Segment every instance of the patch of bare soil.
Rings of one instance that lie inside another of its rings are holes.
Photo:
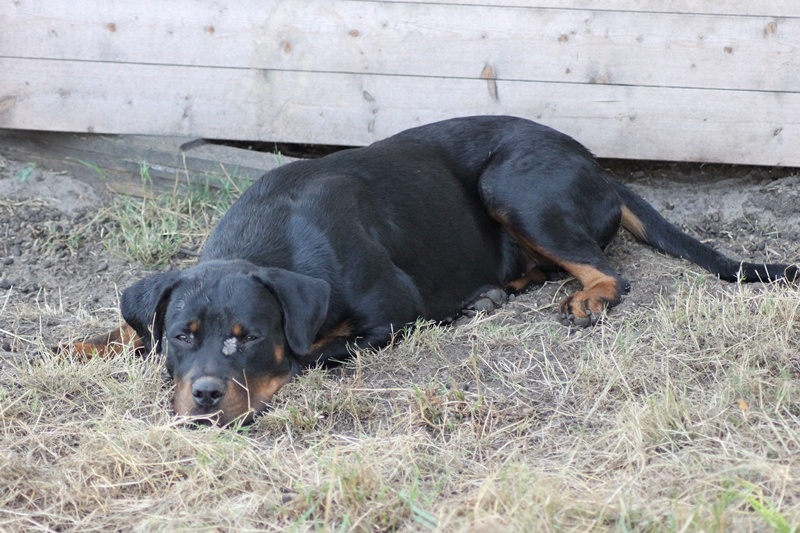
[[[107,192],[95,189],[69,175],[54,173],[19,162],[1,159],[0,168],[0,355],[11,358],[25,352],[33,339],[40,338],[47,344],[102,331],[117,324],[118,292],[145,273],[140,266],[112,255],[103,240],[116,229],[94,216],[109,199]],[[735,258],[759,262],[792,262],[800,260],[800,176],[795,170],[733,166],[607,161],[606,165],[668,218],[696,237]],[[615,316],[642,312],[652,305],[656,296],[672,289],[676,280],[688,270],[701,272],[696,266],[662,255],[636,242],[623,231],[606,250],[614,267],[631,282],[631,291],[622,304],[611,313]],[[554,282],[514,298],[506,305],[511,317],[519,321],[540,320],[555,321],[555,305],[565,291],[575,290],[576,282]],[[85,325],[88,317],[91,331],[75,330],[75,323]]]
[[[138,266],[114,257],[104,244],[104,239],[114,228],[94,218],[99,208],[110,199],[106,193],[95,189],[69,175],[55,173],[18,162],[0,159],[0,365],[4,357],[15,357],[26,352],[36,338],[47,342],[63,340],[81,333],[70,328],[77,321],[96,322],[99,329],[106,328],[116,320],[118,300],[117,291],[143,272]]]

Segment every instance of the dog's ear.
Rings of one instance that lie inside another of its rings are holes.
[[[283,310],[284,333],[290,348],[298,355],[307,355],[311,350],[311,346],[327,315],[330,295],[330,286],[326,281],[277,268],[259,268],[254,274],[255,278],[262,283],[275,294]]]
[[[164,329],[164,315],[170,294],[181,278],[181,271],[168,271],[147,276],[123,291],[121,298],[121,312],[124,319],[136,332],[143,342],[145,353],[149,353],[154,347],[158,353],[162,352],[161,341]]]

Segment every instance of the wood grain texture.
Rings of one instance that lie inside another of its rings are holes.
[[[494,69],[495,79],[577,83],[781,91],[800,87],[800,18],[748,17],[530,8],[339,1],[303,0],[264,3],[243,1],[224,11],[205,1],[178,16],[151,0],[132,3],[114,17],[84,0],[73,0],[68,7],[58,1],[42,15],[20,8],[16,16],[26,31],[1,33],[0,56],[148,64],[384,74],[388,75],[478,78],[488,63]]]
[[[792,0],[774,0],[767,2],[760,2],[749,0],[718,0],[708,1],[686,0],[664,0],[660,1],[646,0],[537,0],[533,1],[527,0],[425,0],[425,4],[443,4],[473,6],[518,7],[529,7],[533,5],[545,8],[580,9],[589,9],[599,11],[619,11],[661,13],[733,15],[742,16],[800,16],[800,4]],[[365,0],[380,3],[406,3],[410,0]]]
[[[219,138],[258,139],[327,144],[363,145],[410,127],[465,114],[515,114],[536,120],[574,136],[600,156],[645,159],[713,161],[775,165],[798,165],[800,124],[785,119],[800,116],[800,94],[568,84],[497,80],[497,100],[482,79],[408,77],[399,86],[395,76],[163,66],[97,63],[91,68],[65,61],[53,61],[43,67],[41,60],[0,59],[0,69],[17,72],[16,103],[0,116],[0,125],[22,123],[26,129],[66,130],[82,124],[82,131],[154,134],[169,131],[175,134]]]
[[[392,0],[247,0],[224,4],[202,0],[115,2],[100,3],[83,0],[17,0],[0,6],[0,128],[196,136],[200,137],[355,145],[366,144],[404,128],[457,115],[499,113],[526,116],[570,133],[604,157],[800,165],[798,106],[800,94],[800,8],[789,2],[756,3],[733,0],[700,3],[678,0],[654,3],[641,0],[556,0],[531,2],[518,0],[400,2]]]

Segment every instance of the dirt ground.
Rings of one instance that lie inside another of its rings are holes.
[[[47,344],[96,333],[117,324],[118,292],[143,274],[143,267],[115,256],[104,243],[104,236],[114,229],[95,223],[90,227],[91,237],[78,243],[75,233],[85,231],[97,209],[109,201],[109,192],[95,188],[65,173],[55,173],[23,161],[0,159],[0,357],[9,358],[25,352],[32,340],[40,338]],[[655,206],[669,220],[735,258],[768,262],[792,262],[800,259],[800,175],[796,169],[616,161],[605,161],[606,166]],[[683,262],[657,254],[623,233],[609,246],[608,253],[613,264],[632,282],[632,290],[614,314],[634,313],[649,306],[657,294],[670,290],[673,279],[688,267],[700,270]],[[515,298],[508,306],[525,311],[525,320],[531,319],[531,309],[544,320],[554,320],[552,305],[562,285],[551,284]],[[73,328],[77,317],[85,324],[87,318],[97,322],[95,331],[80,331]],[[30,313],[31,308],[41,310],[42,314]],[[184,264],[192,260],[182,257]]]
[[[127,263],[109,253],[102,241],[102,228],[97,228],[96,237],[92,242],[79,243],[76,236],[89,222],[96,211],[110,197],[103,191],[99,191],[69,175],[59,174],[22,162],[13,161],[0,157],[0,361],[26,352],[33,339],[43,339],[46,343],[71,336],[69,325],[79,316],[85,320],[88,314],[104,322],[101,327],[114,322],[117,303],[116,287],[130,282],[140,272],[135,265]],[[42,310],[41,316],[30,309]]]

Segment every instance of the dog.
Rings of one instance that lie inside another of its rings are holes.
[[[150,274],[122,292],[121,312],[144,351],[166,352],[167,367],[175,382],[174,409],[177,414],[226,425],[238,420],[247,423],[267,407],[275,393],[304,367],[347,359],[352,350],[385,346],[401,330],[418,319],[447,321],[495,287],[515,294],[547,279],[547,268],[557,267],[578,279],[583,287],[559,303],[559,320],[570,326],[590,326],[630,288],[608,263],[602,252],[622,226],[643,242],[667,254],[689,260],[724,280],[750,282],[798,279],[797,265],[741,263],[726,257],[671,225],[641,198],[602,169],[590,152],[575,140],[548,127],[524,119],[505,116],[476,116],[443,121],[411,129],[363,148],[345,150],[319,159],[293,162],[268,172],[245,191],[216,226],[194,268]]]

